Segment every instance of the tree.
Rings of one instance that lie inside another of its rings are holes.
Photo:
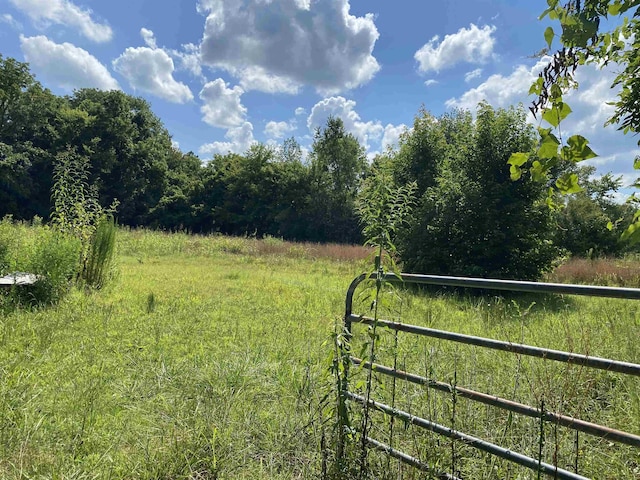
[[[558,251],[551,243],[552,229],[552,214],[543,203],[544,186],[536,183],[512,182],[505,163],[511,152],[528,151],[534,147],[534,132],[526,123],[523,110],[513,109],[495,109],[483,103],[478,110],[477,119],[474,123],[469,112],[457,111],[436,120],[423,110],[414,123],[414,130],[402,136],[396,162],[396,179],[402,183],[408,164],[417,170],[422,164],[423,172],[417,171],[417,178],[430,178],[429,182],[418,182],[418,201],[414,214],[400,235],[399,250],[406,271],[423,273],[517,279],[536,279],[549,268]],[[429,155],[411,158],[416,152]]]
[[[615,178],[609,173],[596,178],[592,178],[595,172],[595,166],[585,166],[578,169],[579,182],[584,188],[580,191],[567,197],[557,216],[558,226],[555,237],[556,244],[573,255],[584,256],[619,255],[629,247],[619,240],[618,224],[627,225],[633,216],[632,208],[627,204],[618,204],[612,196],[622,187],[621,177]]]
[[[80,89],[67,99],[71,108],[86,113],[89,121],[73,140],[84,149],[83,153],[91,158],[91,175],[90,182],[98,185],[101,204],[106,205],[116,198],[120,203],[118,214],[120,223],[133,226],[148,224],[150,220],[148,216],[150,209],[157,205],[168,186],[167,172],[169,158],[172,154],[171,138],[159,118],[151,111],[150,106],[145,100],[127,95],[119,91],[102,91],[94,89]]]
[[[0,186],[0,217],[10,213],[19,219],[29,219],[36,215],[47,218],[50,208],[50,193],[53,161],[60,147],[57,114],[65,102],[40,85],[29,71],[28,64],[19,62],[11,58],[4,59],[0,55]]]
[[[316,129],[310,157],[310,201],[308,215],[309,238],[319,241],[358,242],[360,235],[355,205],[356,194],[367,171],[367,163],[364,149],[354,135],[345,131],[342,119],[335,117],[329,117],[325,127]]]

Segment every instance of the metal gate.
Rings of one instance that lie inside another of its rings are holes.
[[[352,312],[354,292],[364,280],[377,278],[374,273],[369,275],[363,274],[352,281],[346,296],[346,310],[344,320],[345,333],[351,338],[354,324],[374,325],[395,331],[527,356],[576,365],[591,369],[598,369],[640,378],[640,364],[521,344],[440,330],[382,319],[376,319]],[[545,410],[544,406],[535,407],[504,398],[443,382],[381,364],[373,363],[350,356],[352,364],[379,374],[445,393],[452,394],[468,400],[505,410],[514,414],[535,418],[542,424],[551,422],[577,432],[582,432],[611,442],[636,447],[640,462],[640,434],[612,429],[602,425]],[[444,276],[404,274],[384,274],[384,281],[411,284],[546,294],[560,294],[640,300],[640,289],[544,283]],[[573,472],[542,461],[542,456],[534,458],[435,422],[369,398],[369,408],[419,428],[464,444],[545,475],[560,479],[583,480],[587,478],[577,473],[577,465]],[[364,440],[368,447],[382,452],[402,462],[441,478],[457,479],[456,473],[434,472],[434,467],[421,460],[367,435]],[[364,405],[367,401],[366,397],[349,390],[349,382],[345,380],[343,395],[357,404]]]

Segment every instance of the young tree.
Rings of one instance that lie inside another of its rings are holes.
[[[364,149],[354,135],[345,131],[342,119],[335,117],[329,117],[325,127],[316,131],[310,155],[310,201],[308,214],[309,236],[319,241],[358,242],[360,235],[355,205],[356,195],[368,168]]]
[[[435,121],[423,112],[414,124],[414,130],[401,138],[397,169],[400,179],[408,162],[416,167],[422,163],[409,157],[415,151],[416,137],[428,140],[419,142],[421,152],[438,152],[422,164],[432,179],[431,184],[418,184],[418,205],[408,227],[401,233],[399,249],[405,270],[423,273],[517,279],[536,279],[549,268],[557,252],[551,241],[552,228],[551,213],[542,202],[544,186],[534,183],[512,182],[505,162],[512,152],[531,150],[534,144],[534,136],[531,128],[527,125],[523,111],[512,108],[495,110],[484,103],[479,107],[475,124],[468,112],[455,112]]]

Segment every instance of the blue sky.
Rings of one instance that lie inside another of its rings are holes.
[[[253,141],[276,142],[293,135],[308,149],[315,126],[323,124],[329,114],[341,116],[347,128],[359,138],[371,156],[394,144],[405,126],[410,126],[421,105],[436,115],[456,107],[472,109],[483,99],[498,107],[531,102],[526,92],[544,61],[530,57],[544,46],[543,32],[547,24],[536,19],[547,4],[543,1],[460,0],[447,2],[355,0],[0,0],[0,53],[29,63],[38,80],[59,95],[84,87],[115,88],[146,98],[183,151],[196,151],[204,161],[217,152],[244,151]],[[582,133],[600,156],[592,161],[601,173],[612,171],[631,183],[635,178],[632,166],[634,156],[639,154],[637,139],[602,125],[612,110],[606,103],[616,95],[609,87],[615,66],[604,72],[588,66],[579,72],[580,90],[565,97],[574,111],[563,126],[563,134]]]

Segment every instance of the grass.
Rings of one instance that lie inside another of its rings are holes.
[[[631,255],[623,258],[601,258],[593,259],[573,258],[561,265],[548,276],[549,280],[562,283],[576,283],[606,285],[623,286],[636,288],[640,288],[640,258],[636,255]]]
[[[345,292],[353,277],[365,269],[366,250],[359,247],[296,245],[276,239],[257,240],[120,230],[118,237],[119,278],[99,292],[74,291],[53,308],[16,309],[0,318],[0,479],[54,478],[265,479],[319,478],[321,431],[319,405],[331,381],[326,372],[332,345],[328,342],[335,320],[343,314]],[[379,359],[388,364],[396,357],[399,367],[470,387],[536,405],[543,397],[548,407],[640,434],[640,382],[605,372],[594,374],[579,369],[436,341],[424,341],[401,335],[395,351],[391,334],[381,331]],[[483,298],[407,293],[387,306],[387,316],[439,328],[640,362],[640,303],[603,299]],[[469,431],[531,453],[537,448],[536,423],[457,399],[455,422]],[[597,478],[639,478],[639,452],[583,437],[578,452],[581,471]],[[452,419],[452,397],[397,383],[397,405],[446,424]],[[445,469],[451,468],[451,444],[397,421],[395,442]],[[528,473],[455,444],[456,467],[467,478],[536,478]],[[543,449],[548,459],[555,454],[562,463],[573,462],[572,438],[561,429],[550,429]],[[389,478],[418,478],[417,474],[370,452],[371,465]],[[393,385],[376,375],[374,398],[388,398]],[[376,415],[374,433],[384,440],[389,426]],[[368,312],[370,301],[358,294],[358,312]],[[365,337],[356,335],[353,346],[359,349]],[[354,389],[363,372],[354,371]]]

